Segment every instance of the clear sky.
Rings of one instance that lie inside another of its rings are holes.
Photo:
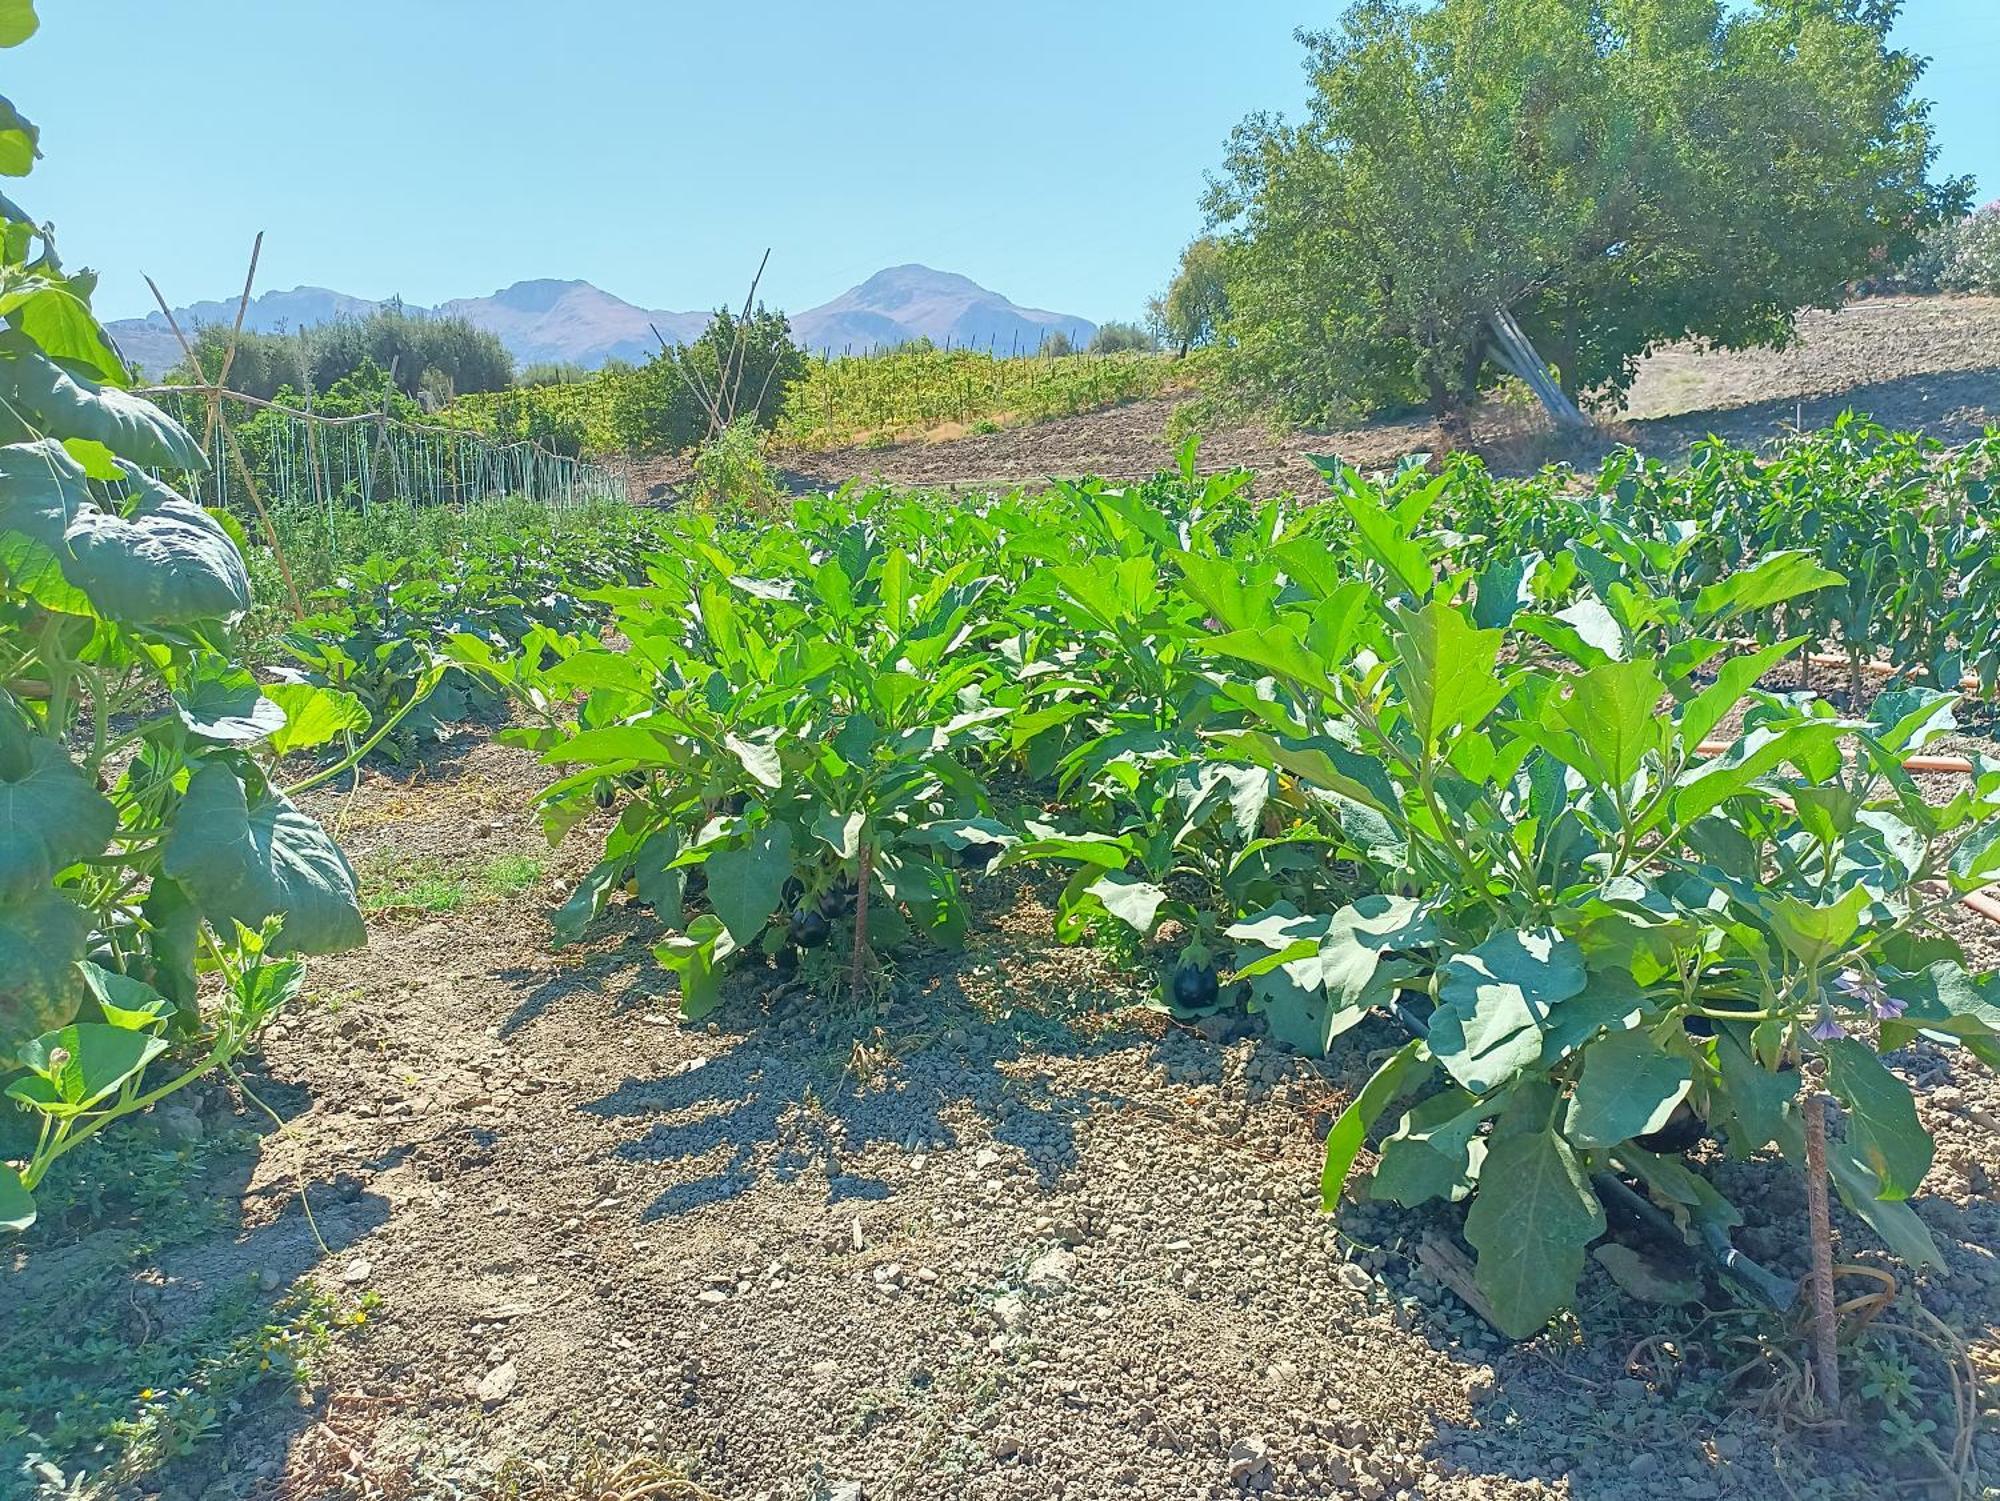
[[[689,309],[739,299],[763,248],[772,247],[768,300],[794,310],[818,304],[882,266],[913,261],[964,273],[1019,302],[1100,319],[1136,315],[1200,223],[1196,197],[1232,125],[1254,108],[1296,111],[1305,93],[1294,27],[1329,23],[1340,5],[1281,0],[1016,0],[1003,4],[916,0],[568,0],[41,0],[43,30],[4,62],[7,95],[42,127],[45,161],[9,194],[56,225],[66,261],[101,269],[100,315],[120,318],[151,309],[140,273],[152,272],[173,302],[234,295],[254,231],[268,231],[259,288],[312,284],[417,303],[484,294],[524,277],[581,277],[643,306]],[[1899,39],[1935,60],[1928,80],[1948,172],[1976,173],[1985,199],[2000,193],[2000,0],[1909,0]]]

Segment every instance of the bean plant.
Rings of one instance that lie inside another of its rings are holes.
[[[125,389],[129,375],[88,308],[93,278],[64,271],[46,229],[0,198],[0,773],[0,1082],[33,1123],[25,1156],[0,1168],[0,1229],[21,1230],[35,1219],[34,1189],[57,1159],[105,1126],[232,1062],[300,982],[297,955],[352,947],[364,938],[352,869],[277,774],[278,758],[367,728],[367,717],[349,696],[304,684],[261,686],[237,656],[231,628],[252,603],[243,558],[227,527],[153,476],[202,468],[201,449],[181,425]],[[25,173],[35,154],[33,129],[0,102],[0,169]],[[12,6],[6,42],[33,32],[32,9]]]

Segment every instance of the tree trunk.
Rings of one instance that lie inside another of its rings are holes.
[[[1550,376],[1548,368],[1508,309],[1497,307],[1489,312],[1486,322],[1495,339],[1495,357],[1502,367],[1528,385],[1559,429],[1588,430],[1592,425],[1575,403]]]

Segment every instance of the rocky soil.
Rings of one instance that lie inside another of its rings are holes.
[[[1515,1347],[1500,1340],[1430,1275],[1416,1253],[1454,1223],[1360,1206],[1331,1221],[1317,1212],[1320,1135],[1396,1033],[1369,1022],[1324,1064],[1295,1058],[1258,1037],[1170,1026],[1101,954],[1052,941],[1046,890],[1015,872],[985,880],[967,953],[906,959],[881,1007],[860,1013],[755,971],[710,1023],[679,1026],[649,913],[619,906],[574,950],[549,950],[544,901],[591,858],[587,828],[561,846],[535,899],[377,918],[367,950],[314,964],[310,1000],[270,1038],[260,1081],[289,1123],[262,1141],[233,1233],[134,1262],[128,1292],[147,1317],[186,1321],[248,1277],[272,1292],[311,1280],[345,1300],[380,1295],[365,1334],[341,1340],[309,1393],[251,1406],[212,1445],[120,1496],[199,1501],[245,1498],[705,1497],[804,1501],[1056,1497],[1749,1498],[1923,1494],[1877,1434],[1806,1427],[1761,1349],[1800,1349],[1785,1321],[1726,1311],[1693,1315],[1632,1305],[1593,1269],[1575,1326]],[[501,854],[546,852],[525,802],[541,772],[523,753],[469,739],[412,776],[370,776],[354,798],[323,800],[365,873],[416,857],[471,874]],[[1952,1262],[1923,1289],[1929,1308],[1971,1333],[1988,1382],[1998,1376],[2000,1088],[1929,1052],[1913,1058],[1942,1147],[1922,1208]],[[1743,1244],[1782,1271],[1799,1267],[1799,1192],[1781,1168],[1733,1169],[1756,1218]],[[63,1269],[58,1255],[14,1268],[23,1297]],[[1845,1226],[1846,1254],[1872,1260],[1865,1231]],[[1720,1373],[1749,1359],[1753,1372],[1725,1397]],[[2000,1443],[1986,1436],[1986,1474],[2000,1473]],[[303,1182],[325,1251],[300,1212]]]

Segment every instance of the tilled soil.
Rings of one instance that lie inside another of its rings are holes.
[[[1807,312],[1791,349],[1730,352],[1675,345],[1646,358],[1622,412],[1604,414],[1602,433],[1588,440],[1561,440],[1533,412],[1493,407],[1473,413],[1468,431],[1447,434],[1427,418],[1380,421],[1340,431],[1275,434],[1257,425],[1206,432],[1199,456],[1203,471],[1246,465],[1270,488],[1313,489],[1319,484],[1308,454],[1331,454],[1364,468],[1386,467],[1406,454],[1462,447],[1478,452],[1501,474],[1529,472],[1554,459],[1590,464],[1618,442],[1670,459],[1711,434],[1748,447],[1761,447],[1795,426],[1819,428],[1850,407],[1893,427],[1928,432],[1945,442],[1964,442],[2000,419],[2000,297],[1865,299],[1836,312]],[[1166,428],[1179,399],[1168,396],[994,433],[945,440],[781,455],[781,463],[798,485],[834,485],[851,478],[941,488],[1005,487],[1060,476],[1145,477],[1169,465],[1173,452]],[[639,476],[640,484],[673,478],[665,469]]]
[[[905,960],[880,1008],[859,1012],[756,970],[711,1022],[679,1026],[650,913],[619,904],[577,949],[551,953],[541,901],[376,919],[365,952],[314,963],[311,1000],[269,1038],[262,1082],[290,1123],[263,1143],[239,1232],[134,1266],[132,1295],[165,1318],[187,1318],[244,1277],[381,1295],[365,1336],[344,1341],[302,1405],[258,1408],[167,1479],[162,1501],[340,1497],[633,1496],[742,1498],[1319,1497],[1854,1497],[1881,1494],[1882,1439],[1806,1429],[1757,1382],[1732,1405],[1699,1395],[1701,1370],[1738,1363],[1725,1339],[1758,1331],[1798,1350],[1779,1321],[1637,1308],[1592,1267],[1574,1331],[1506,1345],[1418,1267],[1419,1239],[1454,1222],[1361,1206],[1329,1221],[1317,1213],[1320,1136],[1396,1033],[1367,1022],[1324,1064],[1167,1024],[1102,954],[1053,942],[1046,888],[1005,872],[980,883],[969,951]],[[543,773],[523,752],[463,741],[414,779],[369,776],[355,797],[320,800],[364,871],[416,857],[473,872],[496,855],[546,850],[525,802]],[[2000,1212],[1993,1195],[2000,1089],[1929,1052],[1917,1060],[1941,1154],[1921,1207],[1952,1262],[1924,1285],[1928,1306],[1971,1332],[1994,1377]],[[1753,1222],[1742,1243],[1781,1271],[1798,1270],[1799,1190],[1781,1167],[1730,1168]],[[557,851],[542,898],[588,864],[594,830],[578,830]],[[329,1251],[319,1252],[297,1204],[304,1180]],[[1866,1232],[1846,1226],[1847,1254],[1868,1260]]]

